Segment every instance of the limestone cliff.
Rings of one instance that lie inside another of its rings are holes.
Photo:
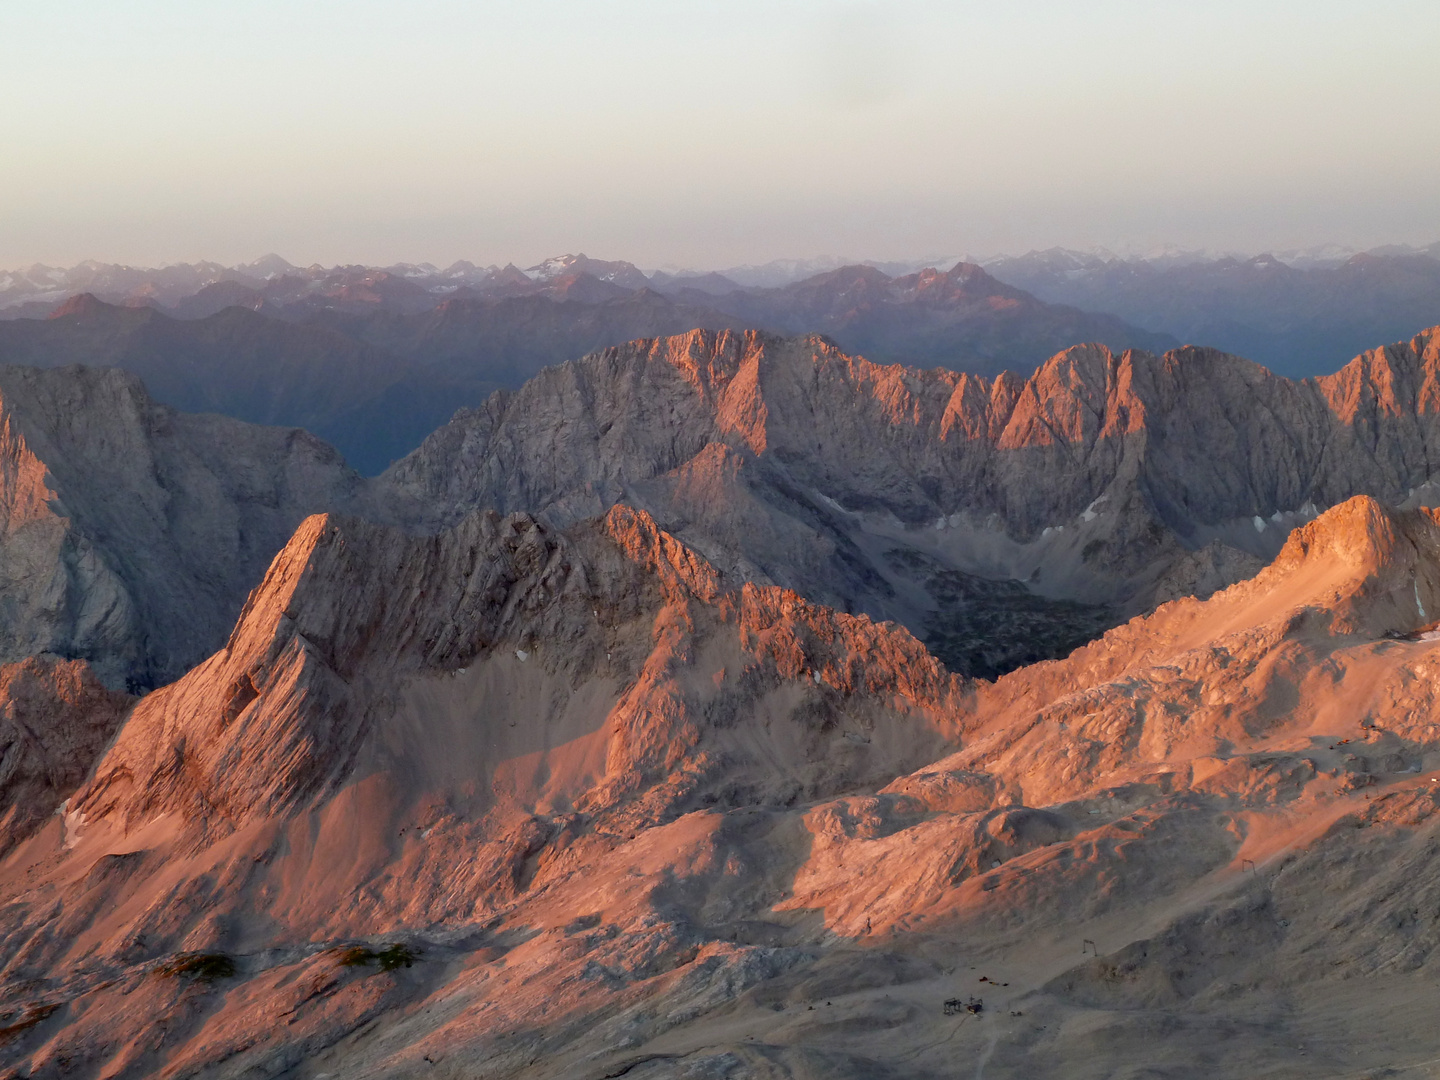
[[[52,657],[36,657],[0,667],[0,855],[35,832],[88,777],[89,772],[119,727],[130,703],[129,699],[102,686],[83,661],[62,661]]]
[[[879,366],[842,353],[824,339],[698,332],[680,337],[637,342],[546,371],[518,392],[459,415],[382,478],[444,523],[476,506],[529,510],[557,523],[584,518],[620,501],[645,508],[667,529],[734,574],[784,585],[833,606],[901,620],[936,647],[975,631],[954,625],[964,612],[943,595],[995,595],[986,582],[1024,582],[1017,592],[1106,606],[1110,622],[1191,588],[1215,589],[1247,575],[1276,553],[1292,527],[1351,495],[1367,492],[1391,504],[1428,497],[1432,461],[1440,459],[1440,412],[1434,411],[1440,332],[1367,353],[1328,380],[1292,382],[1236,357],[1190,346],[1159,357],[1090,345],[1068,349],[1025,380]],[[1071,619],[1080,641],[1087,636],[1085,612],[1049,608],[1050,623]]]
[[[346,503],[359,491],[359,480],[329,447],[299,430],[260,427],[221,417],[183,414],[153,403],[136,377],[112,369],[0,367],[0,660],[9,662],[42,652],[89,660],[111,685],[150,687],[179,676],[222,642],[247,592],[304,514]]]

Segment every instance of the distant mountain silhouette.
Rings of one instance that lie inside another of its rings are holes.
[[[90,277],[133,286],[122,295],[81,294],[62,301],[48,319],[0,319],[0,362],[52,367],[76,363],[124,368],[140,375],[157,400],[183,410],[216,412],[259,423],[302,426],[336,445],[358,470],[372,475],[414,447],[457,408],[478,405],[497,389],[518,387],[542,369],[612,345],[695,330],[762,329],[784,333],[821,333],[874,360],[994,375],[1007,368],[1026,375],[1053,354],[1079,342],[1162,350],[1175,342],[1109,317],[1043,302],[969,264],[893,278],[869,266],[847,267],[778,289],[738,289],[716,296],[722,279],[669,279],[662,294],[632,265],[565,255],[531,268],[354,267],[299,270],[272,258],[260,262],[268,276],[207,266],[186,277],[172,267],[165,281],[210,279],[172,302],[173,317],[156,309],[158,295],[172,296],[120,268]]]
[[[1109,312],[1188,342],[1215,347],[1247,357],[1291,378],[1326,374],[1375,341],[1406,339],[1440,319],[1440,244],[1427,249],[1357,254],[1338,264],[1298,268],[1267,254],[1250,259],[1164,260],[1122,260],[1057,249],[994,261],[986,266],[993,275],[1044,300]]]
[[[199,320],[177,320],[150,308],[119,308],[85,294],[69,301],[46,320],[0,320],[0,362],[50,368],[79,364],[126,369],[141,377],[156,400],[185,411],[216,413],[263,424],[303,427],[339,447],[353,466],[374,473],[408,450],[462,403],[483,397],[495,386],[452,385],[432,371],[419,378],[414,364],[322,326],[288,323],[235,305]]]

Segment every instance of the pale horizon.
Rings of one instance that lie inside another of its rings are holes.
[[[526,5],[372,2],[294,6],[263,0],[212,9],[159,0],[117,6],[65,0],[0,13],[0,91],[11,105],[0,118],[0,267],[69,266],[87,259],[147,267],[208,260],[234,265],[275,250],[297,264],[532,263],[565,252],[706,270],[845,251],[870,260],[912,259],[916,252],[1179,247],[1243,252],[1431,243],[1440,233],[1440,85],[1422,77],[1440,30],[1440,6],[1421,2],[1217,3],[1201,11],[1114,0],[1084,8],[1032,0],[1003,8],[923,2],[665,5],[637,0],[602,6],[566,0]]]
[[[509,258],[482,259],[464,256],[446,261],[406,258],[371,263],[356,259],[302,260],[274,250],[232,261],[204,258],[148,263],[138,261],[88,257],[64,263],[39,260],[21,265],[0,266],[0,273],[22,273],[36,267],[69,272],[87,264],[139,271],[160,271],[174,267],[216,264],[227,269],[240,269],[276,256],[298,270],[331,269],[359,266],[381,269],[409,266],[430,266],[439,272],[464,261],[480,269],[513,265],[528,272],[548,259],[575,256],[605,262],[629,262],[650,277],[657,273],[707,273],[760,268],[783,263],[846,265],[903,265],[948,270],[961,261],[979,264],[1053,250],[1139,261],[1166,257],[1187,258],[1203,261],[1226,259],[1248,260],[1265,256],[1303,261],[1391,247],[1420,250],[1440,243],[1388,242],[1361,247],[1325,242],[1303,247],[1256,250],[1210,249],[1162,243],[1148,247],[1119,245],[1072,248],[1056,245],[1009,251],[967,252],[944,256],[857,256],[828,253],[793,255],[721,265],[690,265],[678,263],[642,263],[625,257],[623,253],[603,252],[599,254],[575,250],[558,251],[534,261]]]

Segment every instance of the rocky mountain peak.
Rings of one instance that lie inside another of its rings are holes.
[[[106,303],[89,292],[81,292],[69,297],[54,309],[47,318],[52,320],[67,319],[92,319],[106,317],[114,317],[127,310],[146,310],[144,309],[133,309]]]
[[[1395,420],[1412,416],[1417,417],[1440,412],[1440,327],[1432,327],[1408,341],[1373,349],[1361,354],[1334,374],[1316,379],[1332,410],[1349,425],[1374,424],[1381,416]]]

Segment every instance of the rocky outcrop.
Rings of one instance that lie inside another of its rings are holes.
[[[823,340],[700,332],[602,352],[551,371],[445,426],[371,489],[321,444],[301,433],[175,413],[149,401],[136,381],[115,371],[11,369],[0,382],[0,453],[4,453],[0,567],[0,660],[47,652],[91,661],[110,684],[150,687],[177,676],[221,643],[246,593],[304,514],[337,509],[433,532],[480,508],[530,512],[561,526],[624,504],[639,508],[733,579],[787,588],[828,607],[904,622],[958,671],[988,676],[1065,651],[1122,618],[1189,591],[1203,595],[1248,574],[1277,551],[1292,526],[1358,491],[1392,502],[1431,500],[1429,462],[1435,459],[1436,335],[1371,352],[1328,379],[1293,384],[1236,358],[1192,348],[1158,357],[1088,346],[1066,351],[1025,382],[880,366],[846,355]]]
[[[70,368],[49,371],[0,367],[0,647],[0,660],[10,662],[43,652],[90,661],[107,684],[145,688],[176,678],[222,642],[249,589],[305,513],[351,502],[361,491],[360,482],[332,449],[302,431],[259,427],[217,416],[185,415],[151,402],[138,378],[117,370]]]
[[[818,341],[698,334],[599,353],[458,419],[372,490],[305,435],[170,413],[118,372],[0,370],[0,521],[11,649],[93,648],[99,665],[196,649],[229,596],[238,614],[209,657],[137,702],[104,687],[81,661],[41,656],[0,668],[0,1068],[21,1076],[783,1076],[949,1075],[958,1059],[994,1077],[1135,1075],[1158,1067],[1240,1076],[1290,1067],[1301,1044],[1336,1075],[1429,1060],[1422,1004],[1440,958],[1434,861],[1440,736],[1440,512],[1395,504],[1427,501],[1439,356],[1434,335],[1365,355],[1333,379],[1292,385],[1233,358],[1187,349],[1161,357],[1071,349],[1025,383],[876,367]],[[825,591],[902,611],[991,670],[992,682],[957,677],[903,627],[816,602]],[[1077,598],[1123,587],[1159,606],[1103,633]],[[979,617],[983,604],[1023,640],[1063,612],[1068,655],[1004,672],[1034,646]],[[241,606],[246,562],[305,504],[359,509],[301,519]]]
[[[599,497],[678,469],[712,443],[786,466],[794,479],[852,510],[877,510],[916,526],[953,514],[998,515],[1007,534],[1022,541],[1079,514],[1103,495],[1118,499],[1117,484],[1136,490],[1161,524],[1190,536],[1235,520],[1313,505],[1329,506],[1363,489],[1393,501],[1427,480],[1435,449],[1440,330],[1360,356],[1335,375],[1313,382],[1291,382],[1237,357],[1192,347],[1157,356],[1082,345],[1058,354],[1030,378],[989,380],[946,371],[883,367],[844,354],[820,338],[780,339],[761,334],[703,333],[632,343],[547,372],[523,391],[462,414],[387,474],[391,481],[457,508],[481,500],[545,510],[575,491]],[[543,442],[552,452],[527,454]]]
[[[383,734],[412,681],[445,680],[476,666],[512,668],[498,679],[513,683],[540,669],[582,697],[628,686],[608,707],[603,774],[563,798],[597,815],[642,792],[651,815],[665,816],[732,787],[731,768],[745,775],[776,769],[782,797],[879,775],[873,763],[854,776],[831,762],[765,761],[725,741],[724,729],[747,722],[748,708],[772,709],[774,723],[799,724],[799,738],[817,740],[828,727],[826,700],[849,700],[847,734],[865,746],[875,736],[913,756],[940,744],[944,713],[964,690],[906,631],[823,609],[777,587],[734,586],[640,512],[617,506],[604,519],[564,534],[525,516],[478,512],[436,537],[411,537],[389,528],[323,515],[306,519],[250,598],[226,646],[177,682],[145,697],[72,807],[89,824],[116,819],[127,829],[158,815],[173,814],[208,836],[309,805],[352,781],[365,747]],[[874,731],[880,715],[897,709],[905,736]],[[527,722],[542,727],[560,721],[542,711]],[[658,787],[674,805],[660,805]]]
[[[127,697],[104,688],[82,661],[65,661],[50,657],[35,657],[0,667],[0,856],[29,836],[52,815],[83,781],[117,730],[131,702]]]

